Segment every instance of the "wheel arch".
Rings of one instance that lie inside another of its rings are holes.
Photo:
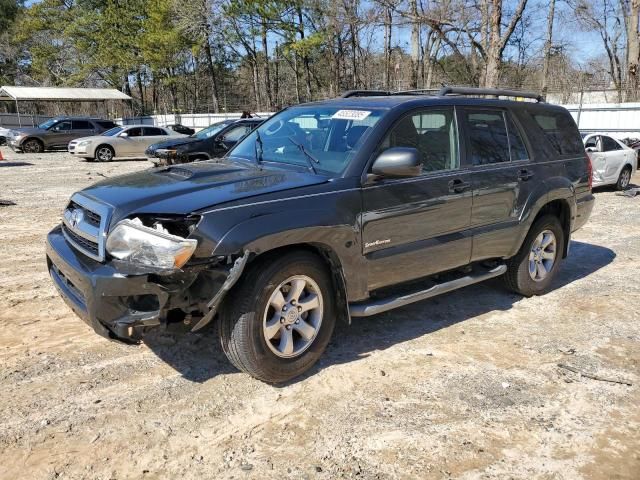
[[[534,217],[528,230],[529,230],[536,221],[543,216],[549,214],[556,216],[560,221],[564,234],[563,247],[563,259],[567,256],[569,247],[572,221],[572,212],[570,204],[567,199],[556,199],[550,201],[542,206]]]
[[[253,253],[246,268],[254,268],[263,262],[267,262],[272,258],[283,255],[287,255],[299,251],[304,251],[315,255],[326,267],[329,274],[335,291],[337,302],[336,309],[339,315],[339,319],[347,323],[351,321],[348,308],[347,293],[347,286],[342,263],[338,254],[334,251],[332,247],[326,244],[317,242],[306,242],[302,243],[294,243],[280,246],[267,250],[263,250],[258,253]]]
[[[95,158],[96,153],[100,148],[104,147],[108,147],[113,153],[113,157],[117,156],[116,155],[116,151],[114,146],[108,143],[99,143],[93,150],[93,155]]]

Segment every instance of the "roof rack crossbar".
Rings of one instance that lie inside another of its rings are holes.
[[[388,96],[392,94],[392,92],[381,90],[350,90],[343,93],[340,98],[364,97],[371,96]]]
[[[488,88],[455,87],[446,86],[439,90],[438,96],[457,95],[487,95],[499,97],[499,96],[518,97],[534,99],[538,102],[543,102],[545,98],[541,95],[536,93],[520,91]]]

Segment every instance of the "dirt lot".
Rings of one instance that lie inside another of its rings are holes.
[[[105,341],[74,316],[58,296],[49,280],[44,259],[44,237],[58,221],[69,194],[102,178],[147,168],[147,162],[86,163],[62,153],[18,155],[3,147],[6,162],[0,162],[0,199],[16,201],[16,205],[0,207],[0,479],[247,478],[350,478],[377,479],[396,478],[637,479],[640,475],[640,281],[640,198],[623,198],[606,189],[596,192],[597,203],[590,223],[574,237],[573,247],[551,294],[527,300],[507,292],[496,282],[473,287],[339,328],[321,363],[307,376],[282,388],[270,387],[234,370],[225,360],[212,331],[184,336],[154,335],[142,346],[125,346]],[[629,381],[633,386],[586,378],[557,366],[561,363],[600,377]]]

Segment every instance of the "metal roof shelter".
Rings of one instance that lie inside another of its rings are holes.
[[[19,101],[46,101],[69,102],[93,102],[114,100],[119,101],[127,101],[133,98],[115,89],[99,88],[78,88],[56,87],[35,87],[13,86],[2,86],[0,89],[0,101],[15,101],[17,116],[20,120]]]

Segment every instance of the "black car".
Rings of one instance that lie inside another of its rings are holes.
[[[51,149],[66,149],[69,142],[78,138],[98,135],[117,126],[113,121],[97,118],[75,117],[56,117],[42,123],[36,127],[24,127],[13,129],[10,136],[7,140],[8,145],[15,151],[29,153],[39,153]]]
[[[235,367],[267,382],[283,382],[305,372],[317,361],[330,340],[336,321],[369,316],[494,277],[502,277],[507,288],[526,296],[545,294],[569,250],[571,234],[586,223],[595,202],[591,190],[592,170],[575,123],[566,109],[544,103],[537,95],[511,91],[444,88],[439,96],[358,93],[354,96],[291,107],[279,112],[243,139],[221,160],[160,168],[104,180],[73,195],[58,226],[47,237],[47,262],[52,280],[70,307],[103,337],[137,343],[146,331],[161,325],[199,330],[217,317],[222,348]],[[523,96],[529,101],[510,101],[477,96]]]
[[[237,120],[227,120],[213,124],[189,137],[171,140],[151,145],[145,153],[149,161],[157,165],[167,165],[185,163],[201,160],[206,160],[223,156],[243,137],[263,122],[265,118],[249,118]]]
[[[194,129],[180,124],[172,124],[167,127],[179,133],[186,135],[192,135],[196,132],[195,131]]]

